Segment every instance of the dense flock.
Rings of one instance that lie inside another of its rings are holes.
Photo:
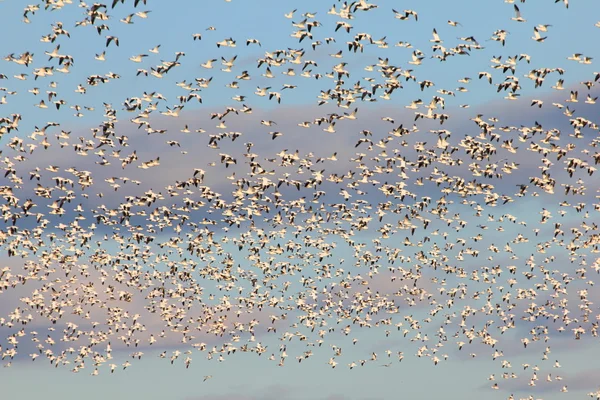
[[[29,51],[26,39],[1,46],[21,48],[0,60],[0,189],[2,216],[0,223],[0,353],[5,366],[30,361],[87,374],[119,373],[144,361],[147,353],[193,369],[195,358],[234,362],[241,352],[256,354],[256,362],[297,363],[327,362],[331,368],[401,367],[403,358],[418,357],[432,364],[456,363],[456,368],[477,358],[493,359],[497,367],[485,383],[492,391],[517,380],[531,386],[531,393],[506,394],[508,399],[540,398],[535,386],[549,387],[549,392],[573,391],[552,346],[590,346],[598,335],[599,212],[597,96],[600,73],[593,70],[594,55],[568,52],[560,65],[540,65],[533,54],[508,52],[511,45],[535,48],[557,39],[536,2],[505,1],[505,25],[474,36],[458,11],[443,25],[429,26],[434,9],[407,9],[364,1],[323,3],[316,9],[305,9],[302,2],[289,2],[289,12],[279,16],[291,47],[271,47],[248,26],[229,33],[225,24],[194,26],[188,36],[177,38],[178,49],[135,45],[152,19],[169,25],[169,18],[152,12],[152,0],[116,0],[106,3],[48,0],[24,8],[20,23],[47,29],[39,39],[46,51]],[[556,0],[542,5],[564,15],[563,24],[572,24],[568,0]],[[367,32],[373,13],[390,28],[384,37]],[[483,95],[493,104],[469,106]],[[138,89],[120,98],[123,87]],[[234,14],[239,0],[226,4]],[[380,344],[376,352],[368,345],[375,339]],[[427,36],[416,35],[425,23]],[[600,400],[600,389],[588,395]],[[134,55],[121,49],[136,47]]]

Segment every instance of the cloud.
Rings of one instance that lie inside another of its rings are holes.
[[[378,147],[369,153],[364,145],[355,147],[361,129],[371,129],[375,143],[387,137],[390,130],[402,123],[409,128],[414,118],[414,112],[381,103],[376,105],[360,104],[357,121],[339,120],[334,134],[323,133],[321,125],[306,129],[296,126],[299,122],[312,120],[340,110],[330,105],[319,107],[311,105],[270,109],[256,108],[251,115],[231,114],[225,118],[227,129],[214,129],[215,121],[210,119],[210,112],[223,112],[221,108],[183,111],[178,119],[160,116],[149,119],[155,129],[167,129],[169,133],[148,135],[128,122],[117,123],[118,133],[129,137],[129,146],[120,149],[122,157],[137,148],[139,160],[123,170],[117,159],[108,158],[112,165],[102,167],[95,163],[101,159],[99,155],[77,156],[72,150],[60,149],[56,143],[46,151],[36,151],[32,157],[17,166],[24,177],[36,166],[58,165],[62,170],[56,174],[44,171],[43,185],[54,185],[53,179],[70,167],[91,172],[95,182],[93,188],[103,192],[103,197],[94,196],[94,191],[87,200],[79,199],[87,210],[101,207],[116,208],[126,196],[141,196],[149,189],[163,193],[164,199],[151,206],[180,204],[183,196],[169,197],[167,188],[191,177],[195,167],[207,170],[203,184],[230,200],[234,187],[228,177],[236,173],[235,179],[247,179],[248,163],[240,154],[246,151],[244,143],[253,142],[257,161],[265,169],[274,172],[268,178],[275,182],[289,172],[293,179],[307,179],[306,168],[300,173],[298,166],[284,167],[275,155],[285,149],[292,153],[297,150],[301,157],[312,152],[315,158],[327,158],[335,152],[339,161],[327,161],[312,165],[313,169],[325,169],[327,173],[343,174],[360,164],[348,161],[358,152],[368,153],[361,165],[370,169],[382,161],[373,160],[381,151]],[[428,129],[448,128],[455,132],[450,140],[456,145],[466,132],[476,137],[480,129],[467,118],[477,111],[500,117],[500,122],[517,124],[536,119],[546,126],[568,127],[568,119],[552,109],[543,108],[543,112],[530,108],[524,112],[522,98],[520,103],[494,102],[468,111],[448,108],[452,118],[442,126],[431,121],[419,121],[420,131],[390,141],[386,151],[395,157],[415,161],[420,155],[413,147],[416,142],[431,142],[437,138]],[[148,336],[163,329],[166,321],[144,309],[147,299],[136,295],[131,303],[119,305],[132,315],[140,313],[147,330],[138,334],[142,341],[138,348],[143,349]],[[541,155],[519,158],[520,172],[494,181],[497,192],[514,193],[514,184],[528,182],[529,176],[537,174]],[[420,196],[440,193],[433,183],[426,182],[425,188],[418,188],[412,180],[420,176],[427,176],[438,166],[434,164],[410,174],[409,189]],[[389,296],[399,288],[389,280],[389,274],[382,273],[369,282],[368,288]],[[90,321],[86,322],[72,315],[65,315],[64,322],[78,321],[82,329],[89,330],[91,320],[106,321],[108,311],[90,307]],[[462,166],[444,167],[448,175],[469,181],[474,178],[467,165],[472,161],[462,154],[465,162]],[[11,312],[18,299],[37,286],[28,285],[26,289],[20,287],[0,305],[0,311]],[[243,133],[235,142],[225,138],[219,141],[219,149],[208,148],[208,137],[223,131]],[[320,199],[324,204],[343,203],[336,186],[325,183],[322,187],[328,193]],[[121,176],[142,181],[139,185],[128,183],[115,192],[103,180]],[[33,198],[32,191],[37,182],[25,180],[21,188],[13,188],[20,199]],[[373,186],[362,198],[373,204],[389,200]],[[286,196],[311,197],[314,190],[289,188],[284,185],[280,189]],[[170,333],[162,343],[163,348],[175,348],[180,345],[181,335]],[[213,344],[221,339],[202,330],[194,339]],[[221,162],[220,153],[226,153],[237,157],[237,163],[225,169]],[[138,168],[141,162],[160,157],[161,166],[146,170]],[[70,221],[79,214],[70,209],[64,218],[49,217],[54,223]],[[205,134],[178,132],[186,123],[192,131],[200,126],[208,130]],[[396,167],[392,173],[376,176],[378,180],[396,181],[398,172]],[[99,282],[99,274],[92,274],[88,279],[82,280],[81,285]],[[269,130],[279,130],[285,134],[276,140],[270,140]],[[244,318],[268,319],[268,312],[255,313]],[[262,126],[259,120],[274,120],[279,124],[271,128]],[[166,145],[166,140],[178,140],[182,147]],[[496,160],[506,156],[515,158],[500,148]],[[114,284],[116,291],[127,290],[126,283]],[[390,124],[380,119],[385,116],[392,116],[396,123]],[[156,234],[156,239],[162,243],[168,240],[167,235]],[[192,216],[196,221],[209,214],[200,212]],[[347,294],[352,295],[360,289],[357,282]],[[227,224],[213,215],[218,222],[215,231]],[[193,310],[187,317],[198,318],[200,310]],[[38,209],[46,213],[46,203],[39,201]],[[115,349],[129,349],[125,345],[115,342]],[[368,242],[372,236],[364,234],[360,239]],[[44,322],[35,321],[32,326],[46,326]],[[556,169],[562,174],[562,165],[557,163]],[[85,214],[89,221],[94,221],[93,215]],[[188,155],[181,154],[181,149],[188,149]],[[104,233],[102,225],[95,234]],[[100,300],[105,301],[107,297],[99,293]],[[414,248],[407,248],[405,253],[414,252]],[[483,323],[485,318],[470,320]],[[190,197],[199,198],[196,190]],[[397,232],[396,237],[409,236]],[[112,151],[105,147],[106,155]],[[147,222],[145,217],[136,220]],[[431,306],[424,301],[420,305]],[[530,325],[520,321],[518,325]],[[407,146],[400,145],[405,139]],[[214,161],[215,167],[207,166]],[[546,102],[552,101],[553,95]]]
[[[320,396],[307,396],[300,387],[281,385],[271,385],[259,390],[251,390],[249,394],[247,389],[245,393],[234,392],[222,394],[207,394],[195,396],[194,395],[186,397],[181,400],[379,400],[376,398],[368,398],[368,399],[336,393]]]
[[[212,394],[187,397],[183,400],[263,400],[292,399],[294,394],[290,386],[278,385],[270,385],[257,393],[251,394],[246,393]]]
[[[159,200],[156,205],[171,205],[185,196],[170,197],[168,187],[174,188],[177,184],[191,178],[196,167],[206,171],[202,184],[230,200],[236,179],[245,178],[249,171],[248,160],[240,154],[247,152],[244,143],[252,142],[255,146],[250,150],[257,153],[256,162],[275,175],[266,177],[275,182],[286,173],[291,173],[291,179],[305,180],[310,177],[307,170],[302,176],[291,168],[283,167],[276,154],[287,148],[290,154],[297,150],[301,157],[309,153],[325,158],[336,152],[338,161],[312,165],[313,169],[325,169],[327,174],[336,173],[343,174],[357,166],[348,160],[358,152],[366,153],[363,164],[371,168],[376,164],[371,158],[381,150],[375,147],[373,152],[366,151],[366,145],[354,147],[362,129],[372,130],[374,143],[386,137],[391,129],[403,122],[406,128],[412,124],[414,111],[387,105],[359,104],[358,120],[354,121],[338,121],[336,134],[323,133],[321,125],[306,129],[296,126],[299,122],[312,120],[340,110],[330,105],[281,106],[274,109],[255,109],[250,115],[229,113],[225,118],[227,129],[214,129],[215,121],[210,119],[211,112],[223,112],[225,108],[213,108],[198,110],[184,110],[179,118],[153,116],[149,119],[154,129],[166,129],[168,133],[147,135],[143,128],[139,130],[128,121],[117,122],[116,127],[119,134],[129,138],[127,147],[113,148],[103,147],[105,155],[78,156],[71,148],[60,148],[56,142],[46,151],[37,150],[33,156],[17,165],[20,175],[26,177],[35,166],[56,165],[62,169],[57,173],[42,172],[42,185],[51,185],[55,176],[74,178],[63,170],[73,167],[80,171],[90,171],[95,183],[87,199],[79,197],[72,207],[80,203],[86,211],[105,205],[114,209],[128,196],[141,196],[150,189],[163,194],[165,200]],[[476,113],[491,111],[501,120],[498,124],[521,124],[528,119],[541,121],[546,126],[568,125],[568,119],[552,108],[522,110],[522,99],[518,103],[505,101],[495,102],[467,110],[449,107],[447,112],[453,117],[443,126],[431,121],[419,121],[420,132],[393,139],[388,146],[388,153],[404,139],[408,145],[398,153],[408,160],[415,160],[418,154],[412,146],[418,141],[430,142],[436,139],[429,129],[447,128],[454,132],[449,141],[455,146],[466,131],[475,137],[480,130],[469,118]],[[528,183],[529,177],[538,175],[541,156],[533,154],[518,160],[521,165],[517,173],[493,181],[497,192],[511,194],[516,192],[515,184]],[[421,195],[429,195],[440,190],[426,181],[423,188],[414,185],[413,180],[430,174],[436,163],[409,174],[408,190]],[[14,188],[15,194],[24,198],[33,198],[38,205],[33,211],[44,212],[51,201],[45,201],[31,193],[38,182],[25,180],[21,189]],[[466,158],[462,166],[444,166],[444,172],[468,181],[473,177],[467,166],[472,162]],[[219,140],[217,149],[208,148],[209,136],[225,132],[239,132],[243,135],[232,142],[230,138]],[[135,148],[139,160],[122,170],[119,159],[131,153]],[[122,186],[115,192],[105,180],[125,176],[131,180],[126,184],[116,179]],[[160,166],[145,170],[137,168],[142,162],[160,157]],[[223,153],[232,155],[238,163],[225,168],[220,159]],[[375,202],[385,199],[382,193],[374,188],[365,197]],[[326,191],[323,201],[331,202],[340,200],[336,189]],[[273,141],[268,133],[273,130],[282,131],[284,136]],[[260,120],[276,120],[278,125],[267,127],[260,124]],[[497,160],[512,156],[499,147]],[[383,116],[391,116],[396,120],[393,125],[381,120]],[[78,214],[67,208],[68,214],[62,220],[68,220]],[[182,147],[167,145],[167,140],[177,140]],[[562,175],[562,165],[558,162],[553,171]],[[178,132],[187,124],[192,132],[188,134]],[[95,163],[104,158],[112,164],[101,166]],[[199,126],[208,130],[203,134],[193,132]],[[303,190],[301,195],[313,196],[313,190]],[[120,151],[118,158],[111,158],[111,151]],[[83,138],[99,142],[88,133]],[[188,197],[198,199],[198,193],[189,193]],[[181,155],[181,149],[186,149],[189,154]],[[132,180],[141,181],[138,186]],[[59,220],[46,215],[52,221]],[[215,167],[207,166],[214,161]],[[96,196],[101,191],[104,197]],[[590,200],[594,194],[589,192]]]

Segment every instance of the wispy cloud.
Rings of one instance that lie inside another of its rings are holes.
[[[311,396],[306,394],[301,387],[282,385],[270,385],[263,389],[257,390],[251,390],[249,394],[247,389],[245,393],[234,392],[222,394],[209,394],[185,397],[183,400],[378,400],[382,398],[372,397],[366,398],[337,393],[326,395]]]

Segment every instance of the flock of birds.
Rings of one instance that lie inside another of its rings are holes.
[[[166,81],[184,64],[196,64],[196,76],[174,83],[182,94],[175,99],[148,90],[116,102],[103,98],[102,122],[88,130],[64,128],[61,122],[28,121],[27,112],[0,115],[0,163],[2,167],[0,245],[12,264],[1,269],[0,353],[7,367],[20,356],[91,374],[125,369],[151,349],[160,348],[160,357],[190,367],[194,353],[223,362],[237,352],[254,353],[283,367],[290,352],[295,362],[310,363],[313,356],[324,353],[331,368],[390,367],[413,355],[431,362],[432,367],[458,359],[492,358],[500,370],[489,377],[491,389],[501,389],[506,381],[525,380],[531,388],[558,383],[555,390],[570,391],[551,344],[599,336],[594,278],[600,271],[596,164],[600,163],[598,124],[584,116],[597,111],[594,90],[600,74],[594,71],[578,85],[564,82],[567,67],[529,69],[537,60],[528,54],[493,56],[490,68],[459,79],[456,88],[443,88],[420,74],[421,64],[450,63],[488,48],[500,53],[513,38],[507,29],[494,30],[488,38],[455,37],[446,30],[469,31],[460,21],[449,20],[447,29],[432,29],[429,49],[419,50],[408,42],[375,37],[352,26],[367,13],[388,14],[390,24],[424,24],[418,11],[389,9],[360,0],[313,12],[294,10],[285,15],[299,49],[265,49],[259,39],[227,37],[210,44],[213,54],[200,61],[182,51],[156,65],[144,66],[162,51],[160,44],[131,58],[133,79]],[[72,88],[52,80],[90,62],[110,63],[111,52],[130,39],[109,34],[115,23],[135,26],[155,17],[144,0],[86,4],[83,0],[47,0],[24,9],[23,22],[34,23],[39,14],[79,6],[83,18],[72,24],[56,22],[41,40],[48,47],[43,55],[28,51],[3,57],[22,71],[12,76],[1,74],[0,112],[18,93],[9,87],[19,80],[31,83],[26,96],[34,96],[47,121],[72,109],[76,117],[95,113],[95,107],[72,103],[65,92],[87,101],[98,86],[120,85],[118,73],[92,74]],[[469,104],[454,104],[477,81],[515,101],[525,85],[569,94],[550,105],[532,98],[528,112],[559,109],[561,128],[523,119],[520,126],[505,125],[498,116],[470,113]],[[97,32],[103,42],[93,61],[79,60],[64,49],[85,29]],[[311,113],[330,110],[311,119],[284,107],[304,85],[321,85]],[[218,91],[232,93],[234,104],[216,110],[206,96],[215,71],[230,81]],[[364,344],[364,330],[391,344],[380,350],[369,349],[362,359],[347,359],[345,347]],[[422,97],[404,102],[404,108],[376,119],[373,104],[399,98],[412,86]],[[239,45],[265,52],[244,71],[236,55],[223,52]],[[507,12],[507,24],[527,24],[527,4],[522,0]],[[533,25],[531,40],[540,44],[551,39],[551,24]],[[391,54],[363,67],[363,76],[353,68],[376,48]],[[212,26],[179,42],[194,46],[219,30]],[[211,127],[196,125],[192,116],[209,109]],[[592,65],[592,56],[576,53],[565,62]],[[253,110],[252,102],[261,100],[275,112]],[[467,122],[456,133],[448,128],[458,117]],[[289,83],[257,86],[252,83],[275,81],[283,77]],[[408,58],[395,57],[393,47],[407,49]],[[568,13],[569,0],[555,0],[556,6]],[[115,352],[129,352],[126,361],[116,363]],[[238,119],[244,132],[226,127]],[[324,17],[337,19],[333,26],[319,21]],[[587,394],[600,400],[600,389]],[[288,147],[300,137],[298,150]],[[277,337],[279,347],[265,344]],[[251,113],[269,116],[258,121]],[[322,68],[332,58],[333,68]]]

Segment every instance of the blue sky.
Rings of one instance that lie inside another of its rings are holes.
[[[255,113],[251,116],[225,118],[231,130],[244,132],[241,142],[255,141],[255,151],[266,158],[284,149],[301,149],[324,158],[338,151],[340,160],[366,149],[353,147],[361,129],[373,129],[375,142],[392,126],[380,120],[389,115],[408,128],[413,124],[414,112],[404,108],[419,97],[427,105],[437,89],[455,90],[464,85],[470,91],[446,97],[446,111],[452,119],[445,125],[420,120],[420,133],[406,139],[411,143],[436,140],[428,129],[452,129],[455,143],[465,135],[476,136],[480,131],[469,119],[480,113],[501,118],[497,125],[532,125],[537,119],[548,129],[556,125],[568,132],[568,120],[556,110],[549,111],[553,101],[563,102],[571,88],[580,87],[580,103],[574,107],[591,119],[599,107],[585,104],[581,81],[593,80],[595,67],[567,60],[575,52],[596,58],[598,30],[595,0],[578,0],[566,10],[563,4],[517,3],[527,23],[512,22],[513,5],[497,0],[487,2],[411,1],[376,1],[378,9],[355,14],[352,33],[367,32],[376,40],[385,36],[390,48],[366,47],[364,53],[350,54],[345,44],[353,36],[334,29],[339,17],[326,14],[333,3],[314,0],[295,2],[273,0],[214,2],[150,0],[134,9],[131,2],[108,11],[110,30],[98,35],[93,26],[74,27],[86,14],[75,2],[53,12],[37,11],[28,24],[20,22],[24,3],[0,2],[0,23],[11,38],[2,44],[2,55],[34,52],[34,63],[29,68],[2,60],[0,72],[10,77],[0,84],[18,95],[7,95],[7,104],[0,105],[0,117],[18,113],[24,116],[18,131],[10,134],[30,142],[27,136],[50,121],[62,124],[48,135],[53,146],[47,153],[37,151],[23,166],[57,166],[91,170],[104,197],[76,200],[92,207],[117,205],[127,194],[139,194],[148,188],[165,193],[165,187],[201,166],[209,171],[206,179],[214,189],[230,199],[232,172],[242,176],[245,167],[238,165],[226,170],[219,163],[219,153],[241,154],[242,143],[223,143],[217,152],[206,148],[206,135],[219,133],[209,113],[223,111],[227,106],[242,107],[230,97],[244,94]],[[289,357],[284,368],[277,367],[281,333],[285,331],[311,333],[306,327],[288,328],[282,320],[276,335],[262,333],[256,338],[269,348],[264,355],[238,353],[222,362],[194,352],[191,367],[186,369],[181,355],[172,367],[168,358],[175,349],[188,350],[174,339],[155,347],[143,346],[144,358],[111,375],[105,366],[99,376],[90,376],[92,365],[73,375],[69,367],[53,368],[44,360],[18,359],[0,372],[0,383],[7,398],[39,399],[91,399],[263,400],[272,399],[357,400],[397,398],[505,399],[512,393],[521,398],[531,393],[545,399],[582,398],[595,388],[600,348],[591,336],[575,343],[569,332],[551,334],[549,360],[542,361],[543,343],[531,344],[530,351],[521,353],[523,331],[508,332],[499,345],[520,379],[516,382],[499,380],[501,390],[491,390],[490,373],[500,377],[505,370],[491,358],[490,349],[477,343],[459,352],[452,336],[436,355],[448,354],[449,359],[434,367],[430,358],[414,356],[422,341],[409,341],[392,325],[363,330],[354,326],[350,337],[333,332],[311,358],[299,364],[294,357],[307,349],[296,340],[288,343]],[[536,242],[552,241],[554,222],[560,220],[565,231],[582,221],[572,208],[564,218],[557,215],[559,202],[566,198],[558,187],[556,197],[545,194],[486,209],[481,220],[455,196],[450,215],[459,212],[470,224],[458,234],[443,221],[433,220],[428,230],[449,231],[449,239],[434,235],[422,251],[483,233],[476,225],[488,223],[483,240],[466,244],[481,251],[480,257],[456,261],[460,245],[446,252],[449,258],[467,271],[498,264],[523,266],[528,256],[536,252]],[[414,73],[418,80],[435,80],[435,88],[423,92],[410,81],[388,101],[356,103],[348,110],[315,105],[320,90],[333,87],[333,81],[324,77],[318,80],[300,77],[300,65],[294,78],[281,74],[288,66],[274,70],[275,79],[261,77],[266,67],[256,68],[256,62],[266,51],[306,48],[304,59],[316,61],[313,73],[325,73],[341,60],[329,56],[342,48],[351,77],[346,79],[346,87],[365,77],[381,78],[379,73],[363,70],[381,57]],[[97,157],[82,158],[60,149],[54,137],[61,129],[72,131],[72,139],[85,136],[103,120],[103,103],[111,103],[118,112],[118,132],[129,136],[131,145],[122,155],[136,148],[142,162],[160,155],[162,168],[146,172],[133,167],[123,172],[117,159],[111,169],[96,166]],[[159,105],[159,112],[178,103],[177,96],[188,93],[174,83],[214,77],[210,87],[201,91],[203,103],[189,102],[178,119],[152,116],[152,127],[169,129],[169,135],[149,135],[127,122],[136,115],[122,110],[124,99],[156,91],[168,98]],[[501,55],[503,60],[524,53],[531,55],[531,65],[519,60],[516,74],[522,86],[520,99],[512,103],[476,75],[489,70],[498,84],[508,75],[492,69],[490,59]],[[474,36],[484,48],[443,62],[431,58],[431,29],[436,28],[446,47],[457,46],[460,37]],[[508,191],[539,174],[540,155],[524,152],[515,157],[500,149],[496,161],[506,156],[524,165],[519,173],[497,184]],[[358,121],[338,121],[336,137],[317,130],[303,131],[295,124],[331,112],[348,112],[358,105]],[[528,388],[529,370],[524,373],[521,363],[540,364],[540,381],[550,374],[555,357],[560,359],[569,393],[561,393],[555,384]],[[337,42],[310,50],[310,38],[300,43],[290,35],[303,12],[314,12],[323,26],[312,30],[316,41],[333,36]],[[32,69],[55,64],[44,56],[60,44],[60,53],[74,56],[72,72],[34,80]],[[446,312],[458,312],[466,303],[475,308],[485,306],[485,298],[457,300],[460,308],[442,311],[423,329],[432,344]],[[180,64],[162,79],[135,75],[138,68],[149,70],[165,60],[174,60],[176,52],[184,51]],[[399,231],[385,244],[398,247],[416,264],[415,249],[401,245],[406,236],[414,243],[424,240],[425,231]],[[352,250],[340,245],[328,262],[341,264],[347,272],[365,277],[368,269],[355,269]],[[565,249],[554,244],[547,254],[536,254],[537,265],[553,254],[558,260],[548,268],[573,273]],[[519,259],[511,261],[505,253],[486,261],[490,244],[501,248],[521,233],[531,238],[528,243],[512,244]],[[73,91],[92,74],[118,73],[122,78],[88,89],[84,96]],[[534,68],[566,68],[564,76],[552,73],[539,90],[524,75]],[[103,179],[123,173],[143,183],[113,193]],[[422,321],[428,317],[431,307],[424,302],[392,316],[396,324],[409,315]],[[58,111],[34,107],[51,89],[68,103]],[[390,296],[403,286],[388,282],[391,273],[381,267],[383,278],[371,284],[373,290]],[[72,38],[61,37],[54,44],[39,41],[60,20]],[[271,142],[259,119],[275,119],[285,136]],[[282,106],[253,94],[258,85],[282,92]],[[555,215],[536,238],[531,231],[539,221],[542,206]],[[26,292],[15,292],[0,308],[2,314],[12,312]],[[545,43],[529,39],[536,24],[550,24]],[[413,9],[419,13],[419,21],[395,19],[392,10]],[[236,90],[224,87],[245,69],[253,76]],[[589,186],[585,197],[591,214],[595,193],[594,179],[579,172]],[[223,247],[234,255],[235,263],[249,263],[246,252],[229,243]],[[334,370],[328,364],[333,343],[345,349]],[[220,72],[220,59],[238,55],[233,73]],[[488,40],[495,29],[509,30],[506,46]],[[139,9],[152,11],[146,20],[134,16],[131,26],[118,21]],[[586,285],[580,280],[570,285],[571,306],[576,313],[577,291]],[[356,234],[375,251],[372,241],[379,234],[374,229]],[[114,363],[120,366],[135,349],[116,349]],[[426,53],[422,66],[408,65],[415,48]],[[379,360],[351,370],[347,364],[369,358],[374,350]],[[468,281],[469,297],[491,285]],[[235,48],[217,48],[215,42],[231,37],[238,42]],[[370,188],[366,197],[374,203],[385,200],[377,188]],[[96,107],[79,119],[68,106]],[[187,123],[190,129],[206,128],[204,136],[179,133]],[[120,47],[104,46],[106,34],[119,37]],[[312,196],[312,192],[280,188],[288,196]],[[440,197],[433,184],[426,185],[419,194]],[[220,296],[215,282],[201,282],[207,292]],[[527,227],[496,219],[510,213]],[[553,170],[561,183],[568,181],[558,161]],[[580,252],[590,266],[597,255],[583,248]],[[21,261],[4,257],[0,264],[19,268]],[[293,280],[292,289],[302,290],[297,277],[286,276],[276,281]],[[346,171],[344,164],[325,163],[324,169]],[[565,80],[563,93],[550,88],[560,77]],[[532,98],[545,100],[544,110],[529,106]],[[468,179],[467,161],[463,167],[448,168]],[[166,147],[163,143],[170,139],[181,141],[182,149]],[[211,70],[199,66],[213,57],[219,60]],[[138,64],[128,60],[137,53],[150,55]],[[112,253],[119,251],[117,244],[110,241],[102,247]],[[421,282],[444,274],[427,270]],[[460,284],[458,278],[447,276],[448,289]],[[393,47],[399,41],[411,42],[413,49]],[[157,234],[157,241],[167,241],[173,231]],[[262,45],[245,46],[247,38],[259,39]],[[295,239],[291,227],[280,243]],[[482,313],[472,320],[483,325],[488,317]],[[282,84],[297,84],[297,89],[280,91]],[[456,81],[466,75],[473,79],[467,86]],[[46,337],[43,321],[33,327]],[[30,74],[24,82],[12,77],[21,73]],[[533,287],[537,281],[528,282],[521,275],[519,283]],[[282,15],[298,7],[291,21]],[[4,154],[16,155],[0,140]],[[106,50],[106,62],[93,57]],[[236,231],[233,226],[229,232],[218,232],[220,239]],[[450,27],[446,20],[460,21],[461,26]],[[487,214],[495,214],[496,221],[484,222]],[[159,55],[147,51],[160,43]],[[202,41],[191,40],[194,33],[202,33]],[[546,301],[550,292],[540,294],[538,302]],[[416,153],[407,146],[406,156],[414,158]],[[176,200],[168,197],[163,203],[170,207]],[[130,307],[144,313],[141,302]],[[27,182],[18,196],[27,197]],[[373,323],[389,315],[373,315]],[[403,362],[397,362],[398,351],[404,352]],[[38,86],[38,97],[27,91]],[[429,289],[435,293],[438,287],[429,281]],[[315,274],[310,265],[302,274]],[[445,330],[454,334],[456,322]],[[516,325],[530,327],[516,317]],[[393,353],[390,359],[383,352],[389,348]],[[157,357],[167,350],[167,360]],[[344,320],[335,330],[350,324]],[[274,352],[277,361],[266,360]],[[297,322],[292,311],[289,323]],[[518,143],[524,151],[529,143]],[[214,376],[203,383],[203,375]],[[217,168],[206,167],[213,160]],[[307,236],[319,239],[315,231]],[[328,202],[336,197],[328,192]]]

